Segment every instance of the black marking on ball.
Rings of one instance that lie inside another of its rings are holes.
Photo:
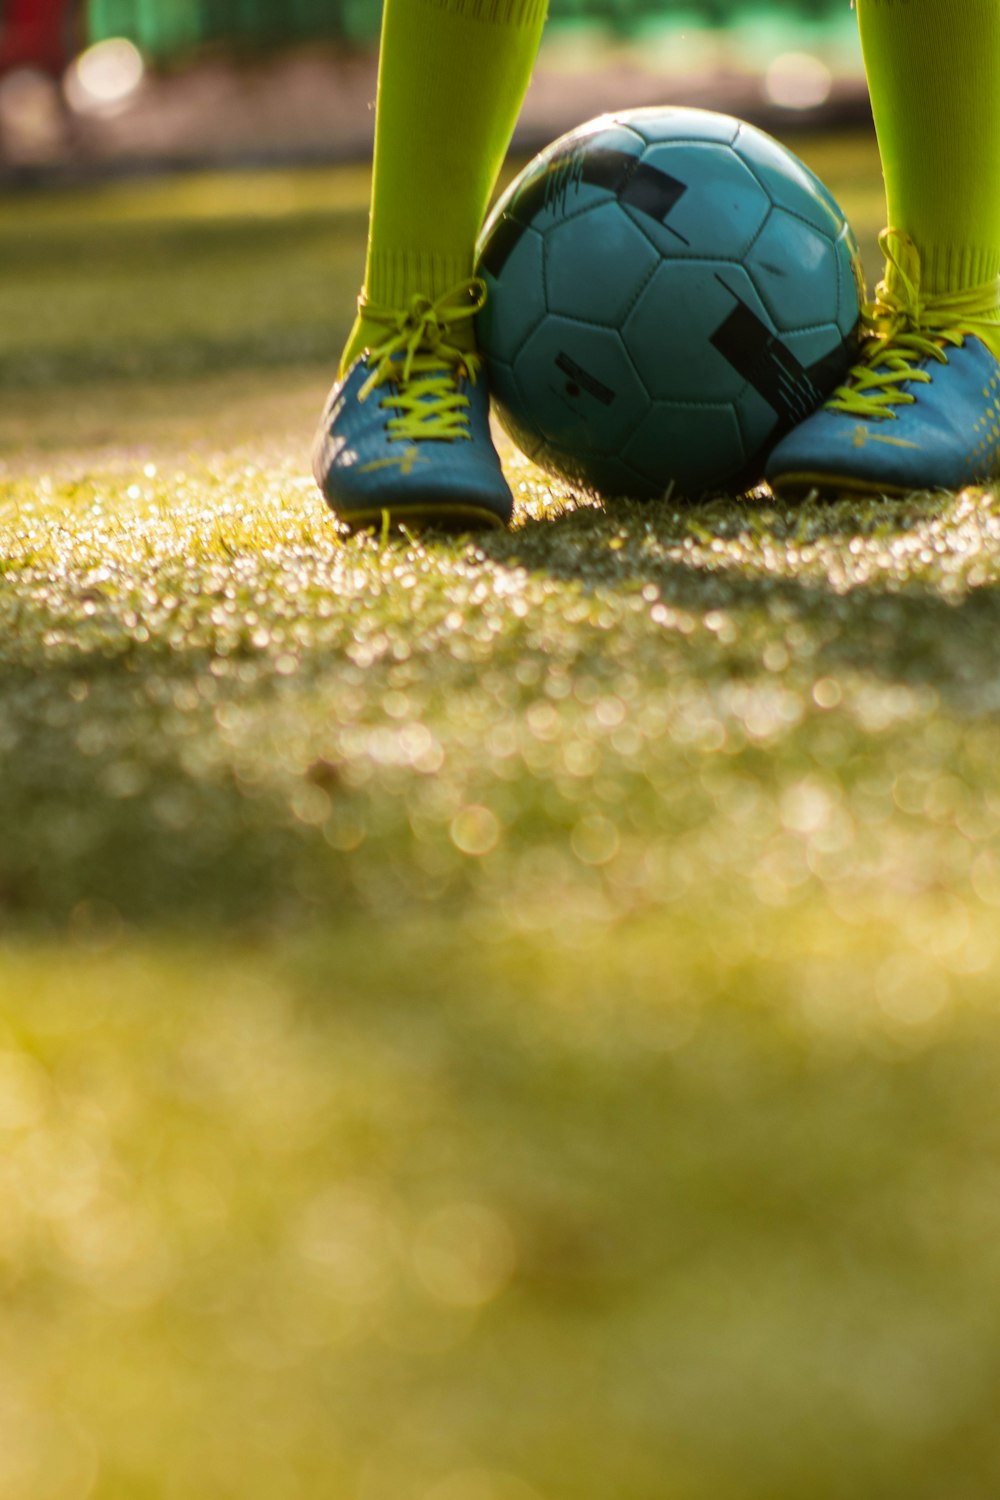
[[[587,184],[606,188],[617,196],[620,201],[662,224],[685,243],[689,242],[664,222],[687,190],[687,185],[670,175],[630,154],[609,148],[598,148],[588,152],[583,159],[580,179]]]
[[[516,213],[505,211],[491,230],[480,264],[496,279],[525,231],[539,213],[557,206],[563,212],[569,196],[583,184],[606,189],[625,205],[656,221],[685,246],[690,242],[665,221],[688,189],[686,185],[660,169],[643,162],[637,156],[615,149],[582,145],[570,155],[556,159],[516,196]]]
[[[808,367],[808,373],[813,383],[823,394],[824,399],[829,392],[842,382],[856,358],[858,347],[858,324],[855,329],[837,345]]]
[[[735,370],[751,384],[776,413],[782,428],[791,428],[813,412],[821,402],[823,393],[814,382],[810,373],[749,306],[745,305],[719,275],[718,280],[734,298],[736,305],[711,337],[710,342]]]
[[[523,235],[525,226],[518,222],[505,212],[493,227],[479,264],[488,271],[494,278],[498,278],[508,258]]]
[[[566,388],[567,394],[574,395],[579,393],[570,389],[572,385],[582,389],[606,406],[610,406],[615,399],[616,393],[583,368],[566,353],[561,351],[557,356],[555,362],[558,369],[570,379]]]

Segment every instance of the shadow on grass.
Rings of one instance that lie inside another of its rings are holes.
[[[768,617],[777,631],[795,619],[816,633],[816,675],[847,670],[873,674],[887,683],[926,684],[945,702],[968,713],[1000,707],[1000,683],[996,647],[1000,622],[1000,592],[992,584],[1000,538],[984,537],[984,523],[995,522],[995,501],[984,495],[982,519],[967,514],[952,527],[950,519],[961,496],[927,493],[904,501],[872,500],[813,501],[796,508],[780,507],[768,497],[738,501],[722,499],[698,506],[612,501],[601,507],[589,503],[552,518],[530,518],[514,534],[491,534],[477,544],[490,560],[540,570],[561,581],[596,588],[635,590],[650,586],[669,604],[697,615],[723,610],[749,618]],[[971,524],[974,545],[963,555],[958,533]],[[732,646],[734,671],[746,665],[738,635]]]
[[[337,543],[327,517],[291,489],[286,517],[267,470],[233,471],[204,484],[171,531],[169,482],[156,479],[152,541],[134,508],[106,527],[120,480],[83,487],[50,549],[36,512],[39,553],[12,557],[0,590],[6,645],[0,649],[0,919],[9,931],[95,920],[277,928],[359,912],[384,917],[446,901],[457,909],[480,898],[485,869],[491,902],[515,885],[522,863],[550,860],[561,900],[572,886],[601,899],[605,878],[597,840],[622,845],[639,819],[636,849],[682,847],[697,820],[710,828],[725,876],[725,782],[752,781],[762,795],[758,843],[781,834],[775,787],[811,765],[815,682],[836,677],[874,687],[927,689],[899,743],[940,715],[948,754],[960,745],[962,716],[988,720],[1000,704],[996,658],[1000,597],[984,584],[1000,545],[990,501],[979,516],[959,499],[927,496],[902,505],[779,506],[725,500],[692,509],[623,503],[524,521],[517,531],[468,539]],[[739,738],[748,701],[781,692],[799,715],[780,746]],[[680,703],[644,741],[614,740],[587,712],[587,695],[604,694],[611,712],[640,723],[650,703]],[[844,710],[843,762],[875,754],[866,720]],[[599,808],[599,825],[570,842],[586,807]],[[739,749],[714,755],[735,724]],[[658,900],[655,874],[640,899]],[[151,627],[137,640],[138,607]],[[406,761],[425,745],[426,767]]]

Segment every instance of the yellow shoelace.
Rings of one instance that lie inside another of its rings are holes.
[[[893,229],[885,229],[878,240],[887,262],[886,276],[876,289],[875,301],[861,310],[862,357],[827,404],[829,408],[868,419],[896,419],[895,406],[912,404],[917,398],[901,387],[909,383],[930,383],[932,373],[917,366],[927,358],[947,364],[946,345],[962,347],[967,335],[1000,327],[998,287],[996,282],[955,293],[926,295],[921,290],[921,266],[918,251],[908,235]]]
[[[369,351],[375,367],[358,394],[363,402],[375,389],[389,384],[394,389],[382,398],[380,405],[397,413],[386,423],[389,440],[469,440],[468,397],[458,387],[458,378],[464,375],[474,385],[481,367],[481,356],[451,343],[452,329],[474,317],[485,303],[486,289],[482,279],[474,277],[461,283],[434,301],[416,294],[404,310],[379,307],[362,297],[360,305],[366,320],[386,326],[386,336]]]

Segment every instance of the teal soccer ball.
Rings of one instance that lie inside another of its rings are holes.
[[[759,479],[767,449],[829,396],[852,363],[863,283],[856,240],[835,200],[814,173],[775,140],[738,119],[696,109],[663,107],[602,116],[560,138],[532,161],[503,195],[484,228],[477,258],[488,296],[476,326],[499,416],[517,445],[541,466],[603,495],[692,497],[748,487]]]

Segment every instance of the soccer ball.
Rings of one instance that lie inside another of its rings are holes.
[[[668,492],[693,498],[720,489],[745,488],[760,478],[764,455],[782,434],[809,415],[842,379],[853,360],[863,278],[856,240],[834,198],[812,172],[775,140],[738,119],[697,109],[666,107],[604,115],[560,138],[534,159],[504,194],[485,225],[477,257],[488,295],[476,327],[500,419],[518,446],[538,464],[600,494],[652,498]]]

